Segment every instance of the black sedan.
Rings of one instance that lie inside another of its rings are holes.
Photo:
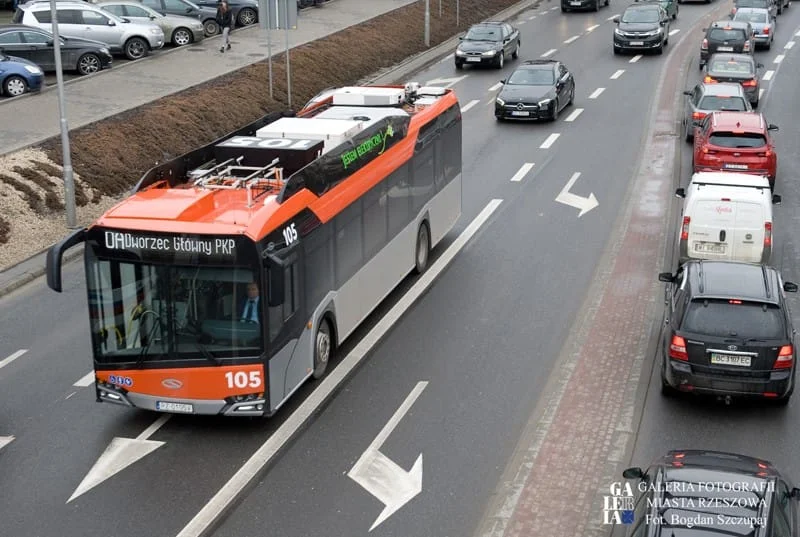
[[[548,119],[554,121],[558,118],[560,111],[574,102],[575,82],[572,74],[563,63],[557,60],[548,60],[527,60],[510,74],[508,79],[501,81],[503,85],[496,97],[495,106],[495,116],[498,120],[511,119]]]
[[[490,65],[499,69],[503,68],[506,57],[518,58],[521,44],[520,34],[518,29],[509,24],[502,22],[489,21],[473,25],[464,36],[460,38],[461,42],[455,51],[455,66],[459,69],[463,68],[464,64],[475,65]]]
[[[56,71],[53,35],[48,31],[30,26],[15,24],[2,24],[0,28],[0,49],[11,55],[24,58],[40,66],[43,71],[49,72]],[[112,57],[105,43],[74,37],[60,36],[61,59],[64,70],[75,71],[82,75],[86,75],[94,73],[112,66]]]
[[[675,537],[704,537],[719,536],[760,537],[797,535],[797,501],[800,497],[800,491],[769,461],[737,453],[702,450],[673,450],[658,458],[646,469],[636,467],[625,469],[622,477],[635,482],[613,483],[605,504],[604,519],[611,524],[623,524],[628,526],[628,536]]]

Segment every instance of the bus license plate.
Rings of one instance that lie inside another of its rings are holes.
[[[731,164],[727,163],[722,166],[727,169],[746,170],[748,169],[748,165],[744,164]]]
[[[723,243],[699,242],[695,244],[695,251],[700,252],[706,253],[723,254],[725,253],[725,244]]]
[[[643,46],[644,44],[644,42],[640,41],[633,41],[629,43],[631,44],[629,45],[634,46]]]
[[[746,367],[750,367],[751,363],[751,357],[749,356],[730,355],[714,353],[711,353],[711,358],[710,360],[712,364],[721,365],[726,365]]]
[[[170,412],[185,413],[193,413],[193,404],[158,401],[156,405],[156,409],[160,411]]]

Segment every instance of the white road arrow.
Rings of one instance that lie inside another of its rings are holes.
[[[593,193],[590,193],[588,197],[579,196],[570,192],[571,188],[580,176],[581,172],[575,172],[555,199],[557,202],[574,207],[580,210],[578,217],[582,216],[586,213],[599,205],[598,201]]]
[[[15,436],[0,436],[0,449],[1,449],[15,440]]]
[[[406,471],[379,451],[382,445],[428,384],[427,380],[418,383],[406,399],[348,473],[349,477],[355,481],[386,506],[370,528],[370,532],[422,491],[422,453],[418,456],[410,471]]]
[[[440,78],[428,80],[425,84],[425,86],[437,86],[452,87],[457,83],[467,78],[468,74],[463,76],[450,78]]]
[[[134,439],[119,437],[114,438],[66,503],[68,503],[152,452],[162,446],[165,442],[147,440],[151,436],[171,418],[172,414],[164,414]]]

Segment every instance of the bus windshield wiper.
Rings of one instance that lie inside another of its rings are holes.
[[[198,339],[195,343],[196,347],[204,357],[216,365],[220,365],[222,361],[218,358]]]

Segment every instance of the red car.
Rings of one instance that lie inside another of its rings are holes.
[[[716,111],[707,115],[695,132],[693,159],[693,172],[714,171],[729,171],[756,175],[767,176],[773,190],[777,171],[777,157],[770,132],[779,130],[776,125],[767,124],[762,114],[755,112],[742,112]]]

